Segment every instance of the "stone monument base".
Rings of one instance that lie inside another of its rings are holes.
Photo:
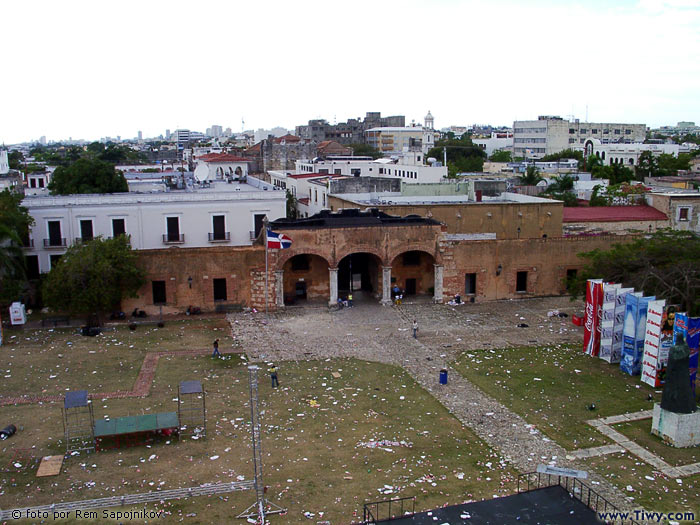
[[[680,414],[663,409],[659,403],[655,403],[653,411],[652,434],[659,436],[666,442],[671,445],[678,448],[692,447],[700,444],[700,409],[690,414]]]

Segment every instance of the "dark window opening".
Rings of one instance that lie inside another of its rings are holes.
[[[291,267],[292,271],[304,271],[309,270],[310,266],[308,256],[304,255],[297,255],[291,259]]]
[[[179,242],[180,238],[179,221],[179,217],[167,217],[167,238],[169,242]]]
[[[125,219],[112,219],[112,223],[113,237],[117,237],[126,233],[125,226]]]
[[[679,221],[688,221],[689,219],[689,208],[679,208]]]
[[[254,236],[256,239],[259,235],[263,227],[263,219],[267,216],[264,214],[255,214],[254,217]]]
[[[30,255],[25,257],[26,269],[26,274],[28,279],[35,279],[39,278],[40,274],[39,267],[39,259],[37,255]]]
[[[62,256],[61,254],[53,254],[55,255],[50,255],[50,265],[52,269],[57,265],[60,260]]]
[[[80,223],[81,241],[89,241],[93,239],[93,227],[92,220],[81,220]]]
[[[224,240],[226,236],[225,233],[225,216],[221,215],[216,215],[218,216],[213,216],[212,220],[213,232],[213,240]]]
[[[466,273],[465,276],[465,295],[476,295],[476,273]]]
[[[523,292],[527,292],[527,279],[528,271],[521,271],[517,272],[516,281],[516,292],[522,293]]]
[[[403,254],[403,266],[418,266],[420,263],[420,252],[416,251],[411,251]]]
[[[152,281],[153,305],[166,304],[166,285],[165,281]]]
[[[213,287],[214,301],[227,301],[227,292],[226,279],[224,278],[216,279],[216,277],[213,281]]]
[[[49,243],[52,246],[62,246],[61,231],[61,226],[60,221],[48,221]]]

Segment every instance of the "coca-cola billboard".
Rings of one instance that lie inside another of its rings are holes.
[[[597,356],[599,352],[601,332],[600,331],[600,325],[602,313],[603,293],[603,283],[602,279],[589,279],[586,284],[586,301],[584,323],[584,342],[583,351],[592,356]]]

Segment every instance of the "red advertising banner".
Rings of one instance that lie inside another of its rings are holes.
[[[598,356],[600,345],[600,324],[602,312],[603,294],[603,283],[602,279],[589,279],[586,284],[586,298],[584,324],[584,344],[583,349],[584,353],[594,356]]]

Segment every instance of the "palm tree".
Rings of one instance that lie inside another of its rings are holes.
[[[528,166],[527,170],[525,175],[518,177],[521,185],[528,186],[534,186],[543,180],[544,180],[539,171],[535,166]]]

